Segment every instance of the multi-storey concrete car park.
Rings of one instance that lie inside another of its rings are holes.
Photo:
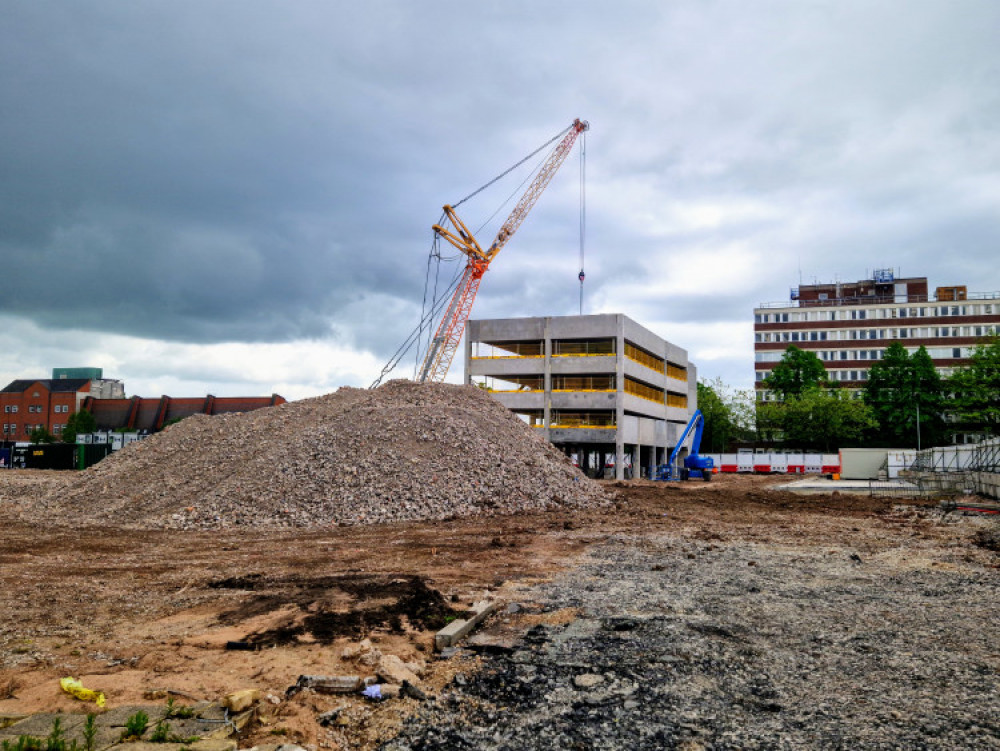
[[[566,453],[575,456],[584,470],[598,471],[612,462],[619,480],[630,472],[635,476],[648,475],[650,468],[666,460],[668,450],[673,447],[697,405],[696,370],[685,350],[658,336],[622,314],[477,320],[467,322],[465,341],[465,381],[487,389],[502,403]]]

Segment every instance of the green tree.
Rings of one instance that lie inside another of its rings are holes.
[[[64,427],[62,433],[62,440],[66,443],[75,443],[77,435],[83,433],[90,433],[96,431],[96,421],[92,414],[85,410],[70,414]]]
[[[815,387],[822,388],[827,387],[826,369],[814,352],[801,350],[794,345],[789,345],[779,363],[772,369],[771,373],[763,382],[765,388],[774,391],[782,402],[793,396],[799,396],[809,389]]]
[[[886,350],[882,359],[871,366],[863,395],[864,402],[872,409],[877,425],[871,433],[872,441],[878,445],[905,448],[915,447],[919,442],[922,446],[935,445],[943,437],[942,399],[942,382],[926,349],[922,346],[911,356],[900,342],[894,342]]]
[[[749,439],[752,435],[753,428],[752,411],[752,396],[746,392],[730,389],[719,377],[711,381],[699,381],[697,385],[698,399],[698,407],[705,419],[701,451],[708,453],[720,453],[728,450],[732,443]]]
[[[871,430],[876,424],[871,409],[860,400],[851,398],[847,392],[839,389],[825,389],[814,386],[795,396],[790,396],[783,402],[757,402],[757,436],[762,443],[789,449],[829,452],[845,447],[863,445],[866,432]]]
[[[56,440],[43,425],[33,429],[29,434],[29,442],[33,444],[52,443]]]
[[[813,386],[797,396],[790,397],[784,404],[778,405],[784,444],[788,447],[803,450],[812,450],[829,453],[843,447],[859,446],[863,443],[866,432],[872,429],[876,424],[872,411],[863,401],[851,398],[845,391],[822,389]]]
[[[996,435],[1000,432],[1000,338],[995,338],[991,342],[977,346],[968,366],[956,372],[947,383],[948,390],[952,393],[951,411],[964,430]]]

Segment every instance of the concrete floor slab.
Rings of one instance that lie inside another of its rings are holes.
[[[823,478],[807,478],[784,484],[774,486],[778,489],[800,494],[829,494],[835,492],[862,495],[867,495],[871,493],[872,482],[876,482],[879,489],[884,490],[891,490],[902,495],[911,490],[914,496],[921,496],[921,491],[916,485],[902,480],[886,481],[852,480],[831,480]]]

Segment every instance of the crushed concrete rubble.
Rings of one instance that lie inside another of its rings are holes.
[[[247,413],[213,416],[194,415],[143,441],[136,442],[84,472],[66,486],[22,509],[26,515],[43,515],[69,524],[102,523],[150,528],[203,529],[226,527],[311,527],[444,519],[482,515],[504,515],[541,510],[596,507],[609,501],[601,486],[582,475],[561,453],[483,391],[473,387],[392,381],[373,391],[343,387],[335,393]]]

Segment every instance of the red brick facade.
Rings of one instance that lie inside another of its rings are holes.
[[[42,379],[34,381],[26,380],[14,382],[0,394],[0,410],[3,418],[1,440],[10,441],[26,441],[31,431],[38,427],[44,428],[56,437],[60,435],[70,414],[77,411],[89,392],[90,380],[63,380],[54,382]]]
[[[167,396],[152,398],[137,397],[116,399],[95,398],[90,395],[91,381],[83,379],[31,380],[24,379],[12,382],[0,392],[0,411],[3,415],[1,441],[27,441],[32,430],[40,426],[59,439],[70,414],[84,409],[94,416],[98,430],[144,430],[155,432],[171,421],[198,413],[211,415],[225,413],[249,411],[285,403],[285,399],[277,394],[267,397],[218,397],[174,398]]]

